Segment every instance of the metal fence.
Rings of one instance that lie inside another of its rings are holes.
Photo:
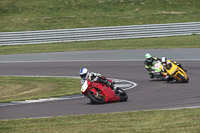
[[[158,24],[140,25],[122,26],[104,27],[82,28],[70,29],[48,30],[33,31],[15,32],[0,32],[0,45],[13,45],[34,44],[47,43],[68,42],[81,41],[102,40],[121,39],[138,38],[157,37],[176,36],[185,35],[200,34],[200,22],[190,22],[186,23],[180,23]]]

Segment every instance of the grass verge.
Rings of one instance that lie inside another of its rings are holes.
[[[30,1],[26,0],[0,0],[0,32],[9,31],[23,31],[38,30],[61,29],[87,27],[116,26],[127,25],[150,24],[164,23],[187,22],[198,22],[200,17],[200,4],[199,0],[146,0],[47,0],[43,1],[39,0]]]
[[[151,133],[160,132],[171,132],[198,133],[200,130],[200,108],[195,109],[189,109],[167,110],[148,111],[130,112],[116,113],[102,114],[98,114],[86,115],[74,116],[54,117],[50,118],[30,119],[8,120],[4,120],[0,121],[0,132],[4,132],[9,133],[13,132],[18,133],[29,132],[29,133],[33,132],[42,133],[49,132],[47,133],[64,132],[102,132],[106,133],[115,132],[121,132],[125,133],[134,132],[153,132]]]
[[[200,48],[200,35],[192,35],[188,36],[178,36],[170,37],[154,38],[132,39],[112,40],[97,41],[77,42],[60,43],[44,44],[26,45],[6,46],[0,46],[0,54],[16,54],[31,53],[35,53],[56,52],[73,51],[94,50],[98,50],[119,49],[146,49],[167,48]]]
[[[30,100],[42,98],[55,97],[63,96],[68,95],[79,94],[81,85],[80,84],[80,79],[76,78],[68,78],[48,77],[0,77],[0,102],[6,102],[24,100]]]

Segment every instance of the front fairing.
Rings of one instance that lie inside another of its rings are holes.
[[[109,87],[108,86],[98,82],[91,82],[88,80],[86,80],[82,86],[81,89],[82,95],[83,93],[86,97],[87,96],[87,92],[90,91],[91,91],[96,95],[98,96],[99,95],[103,96],[106,103],[107,102],[111,102],[118,101],[120,100],[119,96],[116,96],[114,91]],[[111,82],[112,82],[112,80],[108,80]]]
[[[85,81],[82,85],[81,88],[82,95],[83,93],[86,97],[87,96],[87,92],[90,91],[91,91],[95,94],[100,93],[96,90],[94,89],[97,88],[101,88],[101,83],[95,82],[90,82],[88,79],[86,80]]]
[[[179,73],[180,74],[187,79],[187,74],[179,67],[173,63],[171,63],[172,65],[170,69],[168,70],[167,68],[166,70],[169,75],[173,77],[177,80],[181,80],[180,79],[177,75]]]
[[[162,79],[163,78],[167,75],[161,62],[160,61],[156,61],[158,62],[155,62],[152,68],[150,69],[152,69],[151,73],[153,73],[155,78],[159,78],[157,79],[161,78]]]
[[[82,94],[85,94],[90,84],[89,80],[84,80],[86,81],[82,84],[81,89]]]
[[[187,75],[184,70],[179,67],[178,68],[178,69],[175,76],[176,76],[178,80],[182,80],[177,76],[178,72],[180,74],[186,79],[188,78]]]
[[[162,67],[161,62],[155,62],[152,68],[152,70],[156,73],[160,73],[162,71]]]
[[[177,66],[174,64],[172,62],[170,68],[166,69],[167,73],[172,76],[174,75],[178,67],[179,66]]]

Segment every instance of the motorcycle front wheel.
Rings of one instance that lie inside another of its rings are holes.
[[[178,72],[177,77],[179,77],[183,83],[188,83],[189,81],[189,79],[185,79],[185,77],[184,77],[179,73]]]
[[[92,104],[104,104],[105,102],[104,97],[95,95],[92,91],[88,91],[87,95],[89,99],[90,99]]]

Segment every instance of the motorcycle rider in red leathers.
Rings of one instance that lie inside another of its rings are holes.
[[[79,72],[81,79],[81,84],[82,86],[87,79],[91,82],[95,81],[96,82],[102,83],[108,86],[112,89],[114,89],[113,83],[109,82],[105,77],[98,73],[90,72],[89,72],[87,68],[84,68],[80,69],[80,74]]]

